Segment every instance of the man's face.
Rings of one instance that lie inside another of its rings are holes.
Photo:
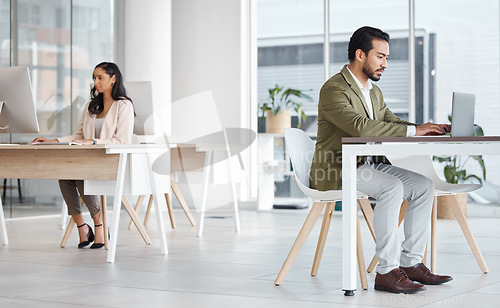
[[[383,72],[387,67],[387,61],[389,54],[389,47],[388,43],[384,40],[376,39],[372,39],[372,49],[368,53],[365,58],[363,65],[363,73],[370,79],[374,81],[379,81]]]

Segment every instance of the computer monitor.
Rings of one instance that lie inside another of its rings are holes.
[[[11,67],[0,68],[0,133],[39,133],[39,127],[36,112],[35,102],[31,86],[28,66],[16,66]]]

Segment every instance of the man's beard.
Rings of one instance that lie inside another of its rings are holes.
[[[378,71],[370,71],[370,70],[367,63],[365,63],[362,70],[365,75],[370,79],[373,81],[379,81],[381,77],[375,74]]]

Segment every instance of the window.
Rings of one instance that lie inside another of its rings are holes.
[[[315,98],[313,102],[304,102],[305,114],[313,116],[317,114],[317,102],[319,89],[323,82],[323,0],[258,0],[258,99],[259,103],[268,98],[268,89],[273,87],[277,84],[283,87],[304,90],[310,90],[305,93]],[[259,131],[264,131],[263,122],[259,120]],[[313,121],[310,116],[308,122]]]
[[[391,36],[388,68],[376,85],[381,88],[387,105],[401,118],[409,119],[412,114],[418,124],[429,121],[447,123],[447,118],[451,111],[451,95],[453,91],[475,93],[476,97],[476,123],[482,127],[487,135],[500,135],[500,124],[497,119],[500,112],[498,100],[500,96],[500,54],[499,3],[495,1],[451,0],[438,1],[426,0],[411,1],[391,0],[372,1],[368,0],[353,1],[349,0],[258,0],[258,103],[267,98],[267,89],[277,84],[304,89],[310,89],[315,102],[305,104],[305,111],[309,118],[302,128],[311,133],[316,133],[316,123],[318,91],[325,81],[324,70],[328,68],[329,76],[335,75],[348,62],[347,55],[348,42],[354,30],[366,25],[382,29]],[[414,1],[415,41],[414,59],[409,58],[409,7]],[[323,59],[325,30],[323,22],[325,5],[330,8],[327,13],[329,22],[329,67],[325,68]],[[498,170],[500,166],[499,160],[485,158],[488,170]],[[487,179],[500,187],[500,174],[491,172]],[[410,61],[415,63],[414,85],[410,85]],[[276,159],[283,155],[283,143],[275,145]],[[415,88],[415,98],[410,97],[410,86]],[[259,133],[264,131],[263,122],[259,121]],[[278,183],[277,196],[283,194]],[[470,173],[481,173],[472,168]],[[412,108],[411,99],[415,104]]]
[[[40,134],[0,134],[0,142],[27,143],[37,136],[52,138],[71,134],[77,127],[84,105],[88,102],[93,68],[101,61],[113,61],[113,0],[55,0],[51,1],[29,0],[17,0],[17,24],[11,24],[10,15],[10,1],[1,0],[0,14],[8,16],[0,20],[1,66],[18,65],[29,66],[40,129]],[[14,217],[37,214],[38,207],[44,207],[40,214],[60,213],[62,200],[57,181],[47,180],[21,180],[24,203],[22,204],[17,192],[17,180],[13,179],[7,184],[8,190],[4,209],[6,217]],[[71,23],[71,14],[78,16],[79,27],[74,27]],[[11,27],[17,35],[11,36]],[[82,15],[80,11],[91,12]],[[25,204],[31,204],[28,208]]]

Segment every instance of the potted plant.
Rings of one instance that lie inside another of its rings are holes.
[[[313,98],[306,94],[304,94],[302,90],[281,87],[276,84],[274,88],[269,88],[269,97],[260,106],[262,113],[261,120],[266,119],[266,133],[283,133],[285,128],[291,128],[291,118],[290,109],[294,109],[297,113],[298,119],[298,123],[297,128],[300,128],[302,121],[306,119],[306,115],[303,109],[303,100],[313,101]]]
[[[444,164],[444,176],[447,182],[453,184],[461,183],[475,179],[482,184],[483,179],[486,180],[486,172],[485,163],[481,155],[472,155],[465,158],[459,155],[453,155],[449,156],[433,156],[433,160]],[[438,218],[453,219],[454,217],[446,201],[446,196],[438,197]],[[482,177],[474,174],[467,173],[466,164],[472,159],[477,161],[481,168],[482,172]],[[467,199],[465,194],[457,194],[457,199],[465,214],[466,213]],[[475,124],[474,127],[474,136],[484,136],[484,132],[480,126]],[[451,123],[451,116],[448,117]]]

